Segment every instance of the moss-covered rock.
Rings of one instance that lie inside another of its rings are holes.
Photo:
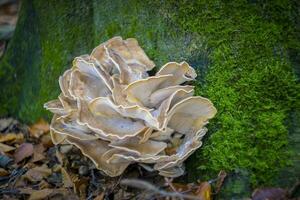
[[[299,57],[299,19],[299,3],[289,0],[262,3],[254,1],[234,1],[230,2],[218,1],[139,1],[135,0],[125,1],[94,0],[90,1],[58,1],[24,0],[22,6],[20,16],[16,31],[7,51],[0,65],[1,102],[0,115],[15,115],[24,121],[31,122],[48,115],[42,107],[43,103],[57,96],[59,92],[57,80],[59,75],[70,66],[73,58],[78,55],[90,53],[94,46],[118,34],[124,38],[135,36],[150,57],[154,60],[158,67],[168,61],[179,61],[186,60],[200,72],[200,77],[197,83],[197,93],[212,99],[219,111],[217,116],[209,125],[210,132],[204,146],[189,161],[189,174],[198,179],[215,177],[219,170],[226,170],[233,173],[225,190],[241,197],[245,191],[250,191],[249,186],[266,185],[276,185],[278,181],[287,185],[292,183],[299,174],[299,137],[299,86],[292,66],[298,65]],[[199,173],[195,176],[195,168]]]

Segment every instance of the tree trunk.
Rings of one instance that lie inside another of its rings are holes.
[[[170,26],[166,20],[157,14],[153,15],[157,10],[153,8],[147,7],[147,3],[143,3],[139,1],[120,1],[112,3],[111,1],[87,1],[83,0],[73,1],[56,1],[26,0],[22,2],[21,9],[17,26],[14,36],[1,63],[1,85],[6,87],[1,87],[1,92],[6,95],[0,99],[1,107],[0,114],[12,114],[27,122],[33,122],[42,117],[46,117],[50,114],[43,109],[43,104],[49,100],[56,98],[59,93],[58,78],[63,71],[70,67],[74,57],[84,54],[89,54],[94,47],[114,36],[121,36],[124,38],[135,37],[146,51],[147,54],[155,61],[158,66],[168,61],[180,61],[185,60],[189,61],[193,60],[191,46],[200,41],[193,39],[191,35],[187,35],[174,27]]]

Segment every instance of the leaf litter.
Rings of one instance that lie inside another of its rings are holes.
[[[137,165],[130,166],[122,176],[112,178],[107,176],[97,169],[91,161],[81,154],[80,150],[69,144],[62,144],[55,147],[51,140],[48,123],[44,120],[40,120],[35,124],[27,126],[18,122],[17,120],[9,118],[10,119],[0,119],[0,127],[2,131],[0,133],[0,199],[27,199],[31,200],[46,199],[86,199],[90,200],[139,199],[176,200],[189,199],[212,200],[221,190],[227,175],[225,171],[221,171],[215,179],[207,181],[201,181],[194,183],[186,183],[184,178],[178,179],[163,178],[155,172],[149,172],[142,167]],[[292,192],[281,188],[266,188],[264,189],[258,189],[254,191],[251,198],[255,200],[267,198],[271,200],[275,197],[289,198]]]

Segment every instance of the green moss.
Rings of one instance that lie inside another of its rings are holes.
[[[128,1],[117,1],[113,3],[108,0],[95,0],[94,5],[94,11],[95,37],[95,46],[109,39],[114,36],[121,36],[124,38],[128,38],[133,37],[137,39],[150,58],[153,59],[158,68],[170,60],[177,61],[187,60],[193,56],[194,52],[193,46],[200,46],[202,42],[197,35],[190,33],[186,33],[177,27],[171,26],[163,15],[151,2],[134,0]]]
[[[24,50],[27,48],[26,43],[21,37],[18,38],[14,37],[9,43],[7,51],[4,58],[2,58],[0,68],[0,85],[1,83],[0,91],[1,95],[0,102],[1,105],[0,110],[1,115],[15,114],[18,112],[19,98],[18,94],[19,94],[22,86],[20,80],[23,73],[21,72],[25,69],[15,67],[19,65],[22,65],[24,61],[28,61],[27,65],[31,67],[32,63],[33,57],[37,57],[37,54],[30,50],[26,51]],[[30,21],[34,20],[35,13],[31,12],[28,16],[27,12],[32,9],[31,5],[23,5],[23,9],[20,11],[18,24],[24,24],[25,27],[29,25]],[[32,28],[23,34],[24,38],[32,34],[32,37],[36,37],[38,40],[36,29]],[[23,32],[18,26],[14,34],[19,34]],[[36,41],[31,48],[35,48],[39,45]],[[17,46],[14,44],[18,44]]]
[[[42,117],[46,117],[50,118],[50,113],[43,108],[43,104],[48,101],[57,97],[59,93],[58,78],[66,69],[70,67],[74,57],[90,53],[92,48],[107,40],[114,36],[120,35],[124,38],[133,37],[137,38],[140,43],[150,57],[154,59],[158,67],[171,60],[177,61],[181,61],[191,56],[193,50],[191,46],[201,42],[191,34],[187,35],[169,26],[167,22],[163,18],[158,15],[152,15],[157,10],[154,8],[150,8],[148,3],[134,0],[128,1],[120,1],[112,3],[108,0],[80,1],[42,1],[38,0],[34,1],[27,0],[22,3],[20,18],[13,38],[3,60],[0,64],[0,82],[3,86],[0,90],[5,95],[0,98],[1,107],[0,112],[1,116],[9,114],[13,115],[26,122],[33,122]],[[194,40],[186,41],[186,36]]]
[[[211,50],[209,56],[210,64],[204,85],[197,87],[197,94],[205,96],[211,99],[218,109],[218,114],[209,126],[210,134],[203,148],[190,161],[190,166],[197,166],[201,174],[214,176],[221,170],[231,171],[240,168],[249,170],[252,186],[274,183],[279,170],[287,166],[290,162],[288,143],[288,129],[285,122],[288,118],[289,112],[294,109],[299,109],[299,86],[287,55],[288,49],[293,48],[299,52],[299,40],[297,40],[294,19],[297,6],[295,2],[285,1],[267,2],[263,3],[242,1],[227,2],[219,1],[175,1],[166,4],[167,9],[176,8],[171,17],[174,24],[178,24],[187,31],[199,33],[206,41],[208,46]]]
[[[92,9],[92,3],[84,1],[71,2],[61,1],[50,2],[44,1],[28,1],[23,1],[19,19],[15,33],[3,60],[0,66],[0,70],[3,75],[3,86],[5,97],[0,98],[1,105],[5,105],[0,110],[1,115],[8,114],[18,116],[18,118],[26,122],[35,122],[38,118],[50,116],[48,112],[43,108],[43,104],[48,101],[57,97],[59,93],[58,80],[59,75],[70,66],[72,60],[76,56],[90,52],[93,46],[93,27],[91,23],[87,23],[93,20]],[[9,73],[5,72],[10,69]]]

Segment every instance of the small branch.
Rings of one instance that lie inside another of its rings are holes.
[[[162,190],[147,182],[142,180],[134,179],[124,179],[119,182],[123,185],[127,185],[127,186],[136,188],[138,189],[150,191],[154,193],[154,194],[158,194],[162,196],[169,197],[176,197],[184,199],[201,200],[203,200],[199,197],[197,197],[192,195],[188,195],[182,194],[178,192],[169,192]]]

